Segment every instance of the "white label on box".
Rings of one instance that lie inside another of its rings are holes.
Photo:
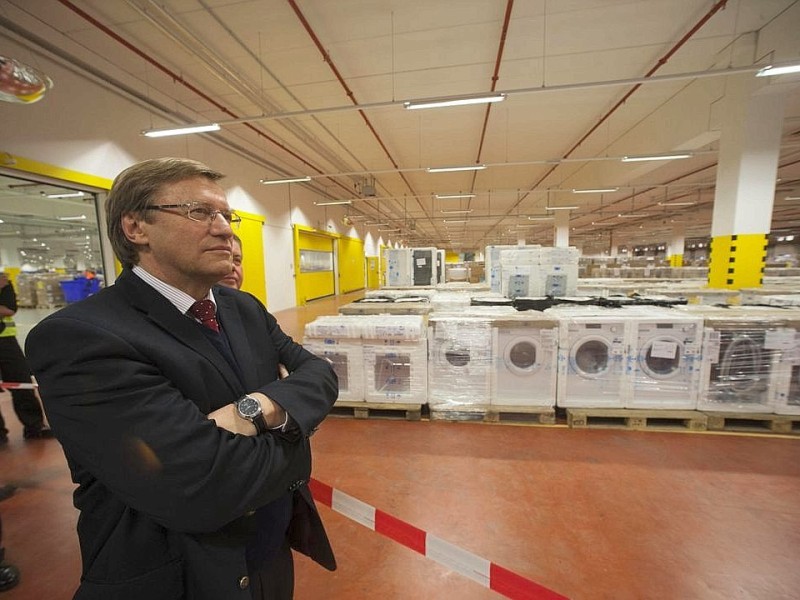
[[[781,351],[791,350],[795,345],[795,339],[794,330],[782,329],[784,330],[771,330],[766,332],[764,346],[765,349],[774,350],[783,350]]]
[[[425,258],[419,258],[416,260],[416,264],[418,267],[422,267],[426,265],[427,263],[427,259]]]
[[[678,344],[670,341],[661,341],[657,340],[652,343],[650,357],[656,358],[673,359],[676,357],[678,349]]]

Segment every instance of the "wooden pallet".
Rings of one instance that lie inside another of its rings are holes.
[[[703,412],[689,410],[641,409],[580,408],[567,408],[567,424],[574,428],[599,427],[621,427],[639,430],[647,429],[684,428],[694,431],[703,431],[707,429],[708,418]]]
[[[780,415],[767,413],[707,412],[708,424],[708,429],[716,431],[734,431],[765,432],[787,434],[800,434],[800,415]]]
[[[501,406],[462,407],[434,406],[430,408],[430,420],[467,421],[477,421],[489,423],[510,423],[555,424],[556,420],[554,407]]]
[[[356,419],[379,418],[384,418],[403,419],[411,421],[417,421],[421,420],[422,404],[396,403],[376,403],[352,401],[337,401],[330,413],[331,416],[336,416],[351,417]]]

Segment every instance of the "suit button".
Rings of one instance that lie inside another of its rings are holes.
[[[250,581],[248,576],[244,576],[239,579],[238,583],[241,590],[248,589]]]
[[[291,484],[288,489],[291,492],[296,491],[300,487],[306,482],[303,480],[298,480]]]

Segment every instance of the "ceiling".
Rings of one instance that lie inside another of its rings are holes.
[[[786,60],[800,56],[800,35],[789,41],[769,39],[791,23],[800,31],[798,0],[126,0],[0,0],[0,30],[59,54],[96,81],[102,81],[153,110],[150,122],[120,124],[137,130],[218,121],[222,130],[207,135],[263,168],[263,179],[310,176],[303,185],[319,193],[319,202],[350,201],[349,205],[328,207],[329,214],[367,223],[384,237],[411,245],[469,250],[499,243],[553,243],[554,225],[548,206],[578,206],[569,212],[570,242],[588,253],[607,251],[611,245],[668,241],[677,225],[689,238],[710,236],[720,135],[720,106],[727,87],[720,71],[753,73],[775,56],[758,56],[763,47],[782,47]],[[800,76],[783,76],[780,84],[788,90],[773,214],[773,229],[800,228],[800,201],[784,200],[800,194]],[[503,103],[406,111],[405,100],[506,92]],[[692,155],[682,160],[621,163],[623,155],[672,154],[680,149]],[[485,165],[483,171],[430,173],[427,167]],[[575,194],[572,189],[618,188],[614,192]],[[440,200],[434,195],[475,194],[467,198]]]

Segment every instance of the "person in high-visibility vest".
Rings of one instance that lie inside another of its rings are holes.
[[[17,298],[13,286],[4,272],[0,272],[0,378],[3,382],[31,384],[31,372],[21,348],[16,338],[17,332],[14,317],[17,311]],[[53,438],[51,429],[44,427],[44,415],[40,404],[32,389],[11,389],[12,403],[15,413],[23,425],[23,438],[30,439]],[[2,414],[0,414],[0,446],[8,442],[8,434]]]

